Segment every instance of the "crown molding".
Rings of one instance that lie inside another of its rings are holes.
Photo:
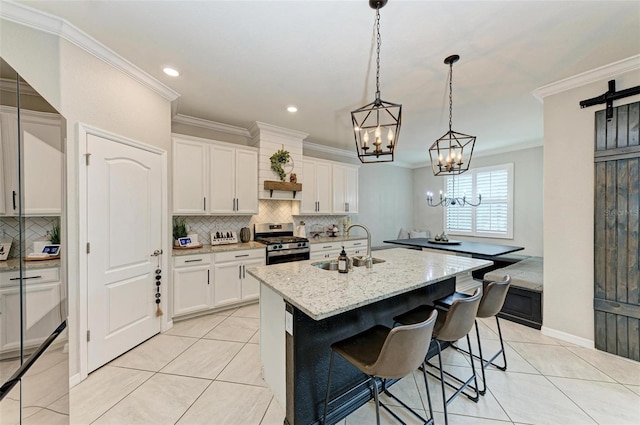
[[[311,142],[307,141],[303,141],[303,149],[307,149],[319,152],[327,153],[334,156],[340,156],[352,159],[357,158],[357,155],[353,151],[332,147]]]
[[[249,131],[254,139],[259,138],[260,133],[267,133],[278,137],[282,137],[292,139],[299,141],[303,140],[310,134],[302,132],[281,127],[270,124],[265,123],[256,121],[250,126]]]
[[[545,97],[583,86],[589,84],[614,77],[628,72],[635,71],[640,69],[640,55],[637,55],[581,73],[538,88],[532,92],[533,96],[542,102]]]
[[[195,117],[178,114],[172,118],[172,122],[176,123],[183,124],[216,131],[228,134],[242,136],[247,138],[251,138],[251,133],[246,129],[239,127],[212,121]]]
[[[138,82],[154,91],[168,101],[173,101],[181,95],[173,90],[87,34],[64,19],[12,1],[2,0],[2,6],[0,10],[0,18],[47,33],[55,35],[66,40],[132,78]]]
[[[15,93],[17,92],[16,84],[16,80],[9,79],[5,78],[0,78],[0,90]],[[36,96],[40,97],[40,94],[28,84],[24,82],[20,82],[20,95]]]

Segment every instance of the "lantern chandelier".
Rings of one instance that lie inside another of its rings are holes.
[[[380,9],[386,5],[387,0],[369,0],[370,7],[376,10],[376,65],[376,92],[374,101],[351,112],[357,154],[362,163],[389,162],[394,161],[394,152],[397,145],[401,124],[401,117],[402,105],[384,101],[380,97],[380,47],[381,43],[380,28]]]
[[[461,133],[456,132],[452,130],[452,74],[453,64],[460,59],[459,55],[451,55],[444,60],[445,64],[449,65],[450,69],[449,74],[449,131],[444,135],[433,143],[429,149],[429,153],[433,172],[435,176],[442,175],[455,175],[460,174],[468,170],[471,160],[476,137]]]

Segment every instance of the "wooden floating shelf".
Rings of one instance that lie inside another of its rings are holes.
[[[270,197],[273,197],[273,190],[288,191],[292,191],[294,200],[298,191],[302,191],[302,184],[300,183],[285,182],[279,181],[264,181],[264,189],[270,191]]]

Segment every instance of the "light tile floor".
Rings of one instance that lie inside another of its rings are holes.
[[[230,425],[281,425],[285,414],[261,378],[259,355],[259,308],[257,304],[221,313],[179,322],[168,332],[156,336],[96,371],[71,391],[71,424],[131,424]],[[507,346],[508,372],[487,369],[488,392],[476,403],[459,396],[449,407],[449,424],[509,425],[536,424],[598,424],[607,425],[640,424],[640,363],[550,338],[533,329],[503,320],[501,324]],[[392,387],[393,393],[423,413],[426,409],[426,395],[421,372],[415,372]],[[462,376],[471,372],[469,361],[461,353],[446,349],[444,359],[447,369]],[[375,424],[375,409],[371,401],[342,421],[339,425]],[[494,318],[479,322],[485,352],[499,346]],[[439,382],[430,379],[429,386],[437,423],[444,423]],[[382,411],[383,424],[394,423],[386,412]],[[417,423],[414,418],[400,411],[409,425]],[[395,403],[382,396],[390,405]]]

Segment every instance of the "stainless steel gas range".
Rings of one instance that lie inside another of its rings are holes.
[[[293,223],[263,223],[254,225],[254,237],[255,241],[266,245],[266,264],[269,265],[295,261],[309,260],[310,256],[309,240],[307,238],[294,236],[294,227]]]

